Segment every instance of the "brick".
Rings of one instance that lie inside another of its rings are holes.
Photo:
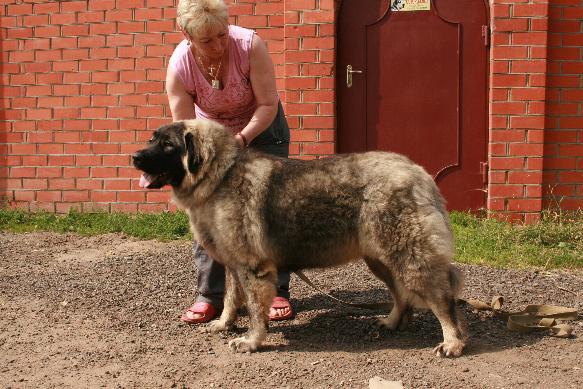
[[[583,117],[579,116],[566,116],[560,118],[560,128],[563,129],[579,129],[583,128]]]
[[[144,202],[146,199],[146,195],[144,192],[130,191],[121,191],[119,192],[118,193],[118,201],[125,202]]]
[[[543,17],[548,16],[548,4],[515,4],[512,8],[512,13],[514,17],[523,17],[527,16],[538,17]]]
[[[571,60],[575,60],[575,61],[580,59],[580,53],[578,47],[562,47],[558,48],[548,48],[549,57],[555,60],[565,60],[563,61]]]
[[[533,212],[537,212],[542,210],[541,201],[540,199],[508,199],[508,210],[510,211]]]
[[[116,191],[117,190],[128,190],[131,188],[130,184],[130,180],[126,179],[105,179],[104,182],[103,189],[108,190]]]
[[[546,61],[540,60],[527,60],[523,61],[519,60],[512,60],[511,63],[511,73],[546,73],[546,65],[547,65]]]
[[[14,193],[14,200],[19,201],[25,201],[29,202],[34,200],[35,191],[25,190],[21,190]]]
[[[308,38],[310,37],[302,39],[302,49],[308,50],[313,49],[333,49],[335,46],[335,40],[333,37],[315,38]]]
[[[513,32],[518,31],[524,31],[528,30],[528,19],[494,19],[493,24],[493,31],[499,32],[500,31],[509,31]]]
[[[105,19],[105,15],[104,11],[97,11],[93,12],[81,12],[77,14],[78,16],[78,23],[82,24],[83,23],[94,23],[103,22]],[[92,3],[96,0],[92,0],[91,3]]]
[[[74,13],[60,13],[58,14],[51,14],[50,17],[50,23],[53,25],[69,25],[77,23],[76,18],[76,14]]]
[[[491,105],[491,114],[522,114],[526,113],[526,103],[522,102],[493,102]]]
[[[324,143],[318,142],[320,143],[306,143],[302,144],[302,154],[313,155],[329,155],[334,154],[334,143]]]
[[[64,147],[64,152],[67,154],[88,154],[92,152],[92,146],[89,144],[65,144]]]
[[[47,25],[49,24],[49,16],[47,15],[34,15],[32,16],[24,16],[22,20],[23,20],[22,25],[25,27],[31,27]]]
[[[545,157],[545,170],[577,170],[577,162],[575,158],[561,157],[553,158]]]
[[[171,197],[170,192],[170,191],[165,190],[167,191],[150,191],[146,192],[146,201],[151,202],[158,202],[167,203],[169,202]]]
[[[78,47],[82,48],[85,47],[89,48],[96,47],[100,47],[105,46],[105,41],[106,43],[105,37],[101,36],[90,36],[86,37],[81,37],[79,38]]]
[[[50,38],[56,36],[58,36],[61,32],[61,27],[57,26],[44,26],[42,27],[36,27],[34,30],[34,36],[38,38]]]
[[[76,130],[81,131],[85,130],[90,127],[90,122],[87,120],[64,120],[63,123],[63,129],[68,130]]]
[[[100,166],[102,163],[102,157],[98,155],[77,155],[75,158],[75,165],[78,166]]]
[[[542,183],[542,171],[508,171],[508,182],[512,184],[538,184]]]
[[[492,48],[492,59],[496,60],[505,59],[529,59],[528,48],[524,46],[516,47],[499,46]]]
[[[320,23],[330,23],[334,21],[334,14],[333,10],[329,10],[321,11],[322,10],[308,11],[307,10],[302,13],[302,19],[303,23],[307,24]]]
[[[516,32],[512,34],[512,44],[517,45],[546,45],[547,41],[547,32],[526,32],[522,33]]]
[[[65,104],[64,105],[68,107],[84,107],[88,105],[89,105],[91,100],[89,96],[71,96],[67,97],[64,97]]]
[[[112,204],[111,205],[111,211],[114,212],[128,212],[133,213],[137,212],[137,204],[119,203],[114,203]]]
[[[49,3],[38,3],[34,4],[34,7],[33,12],[35,15],[46,14],[51,14],[58,13],[59,11],[59,3],[57,2],[53,2]]]
[[[62,26],[61,31],[62,36],[81,36],[88,35],[89,33],[89,26],[87,25],[71,25],[67,26]]]
[[[154,204],[150,203],[144,204],[138,204],[138,212],[145,213],[158,213],[163,211],[167,211],[169,209],[168,204],[167,202],[163,202],[160,204]]]
[[[55,190],[70,189],[74,189],[75,187],[75,180],[71,178],[55,178],[50,180],[49,181],[49,189]]]
[[[49,191],[43,190],[45,191],[38,191],[36,194],[37,197],[37,201],[49,203],[54,202],[62,201],[62,192],[60,191]]]
[[[518,143],[519,144],[509,144],[508,148],[509,152],[509,155],[514,156],[543,156],[543,143],[528,144],[526,143],[522,144]]]
[[[11,178],[31,178],[35,177],[36,168],[30,167],[12,167],[9,169],[10,173],[9,173]]]
[[[513,88],[510,93],[511,93],[510,97],[512,101],[533,100],[545,101],[545,93],[546,92],[545,88]]]
[[[510,126],[513,128],[527,128],[544,129],[544,116],[528,116],[526,117],[510,117]]]
[[[489,186],[488,190],[489,196],[494,197],[511,198],[524,197],[524,185],[508,185],[506,184],[502,185],[498,184],[494,184]]]
[[[335,117],[324,117],[318,116],[312,117],[308,116],[304,116],[303,121],[303,128],[310,129],[310,128],[323,129],[333,129],[335,124]]]
[[[71,190],[67,191],[63,191],[62,194],[63,201],[68,202],[73,202],[88,201],[90,198],[89,191],[85,190]]]
[[[147,21],[146,24],[146,31],[151,33],[154,32],[171,32],[175,30],[175,21],[171,20],[167,20],[169,21]],[[245,25],[249,28],[253,28],[253,26],[249,25]]]
[[[61,3],[61,11],[65,13],[74,12],[86,11],[87,9],[87,1],[67,1]]]
[[[77,118],[79,115],[80,110],[77,108],[61,107],[63,108],[59,107],[53,109],[53,118],[60,119],[68,118],[69,119]]]
[[[580,32],[581,26],[580,22],[575,20],[556,20],[554,21],[553,22],[553,32],[558,33],[576,33]]]

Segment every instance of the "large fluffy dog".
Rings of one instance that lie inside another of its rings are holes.
[[[461,318],[455,303],[460,284],[457,271],[451,265],[453,246],[451,230],[443,199],[432,179],[422,168],[401,155],[383,152],[339,155],[311,161],[278,158],[238,147],[234,137],[215,121],[191,120],[164,126],[155,131],[148,147],[133,155],[134,165],[144,172],[140,182],[143,187],[156,188],[171,184],[175,203],[187,212],[194,238],[218,261],[228,268],[223,314],[209,326],[212,331],[228,330],[236,320],[238,308],[245,302],[250,316],[250,328],[246,336],[232,340],[228,344],[235,352],[255,351],[266,336],[269,308],[275,293],[276,268],[294,270],[335,266],[362,258],[373,273],[388,286],[394,301],[393,310],[381,323],[392,329],[403,328],[411,306],[424,306],[432,310],[442,326],[444,341],[433,350],[442,356],[460,356],[464,347],[465,337]]]

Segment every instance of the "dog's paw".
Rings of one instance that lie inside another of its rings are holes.
[[[433,349],[433,353],[441,357],[457,357],[461,356],[465,345],[462,341],[458,340],[450,341],[441,343]]]
[[[376,324],[379,326],[388,329],[392,331],[396,330],[399,326],[399,322],[391,319],[391,317],[387,317],[389,318],[378,318]]]
[[[245,337],[236,338],[231,340],[228,344],[231,351],[239,353],[254,352],[257,348],[256,342],[252,341]]]
[[[400,318],[397,318],[393,316],[389,315],[389,317],[385,318],[381,318],[377,319],[377,325],[381,327],[386,328],[392,331],[396,331],[397,330],[401,331],[405,330],[408,326],[409,320],[408,316],[404,315]]]
[[[219,320],[212,320],[206,328],[206,332],[215,333],[227,331],[229,331],[233,326],[228,324],[224,322],[219,319]]]

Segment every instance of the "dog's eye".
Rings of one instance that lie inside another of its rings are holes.
[[[164,141],[163,143],[163,147],[168,148],[174,147],[173,146],[172,142],[168,141]]]

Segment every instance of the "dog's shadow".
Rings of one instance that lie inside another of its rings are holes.
[[[313,352],[329,351],[362,352],[389,349],[431,349],[442,341],[442,330],[437,318],[429,311],[415,310],[405,330],[392,331],[378,325],[378,318],[387,316],[389,311],[361,309],[342,305],[319,293],[308,298],[290,300],[296,312],[295,318],[289,321],[271,322],[269,331],[274,338],[283,337],[286,345],[268,342],[260,351]],[[460,306],[467,323],[469,339],[464,355],[476,355],[531,345],[540,341],[549,334],[540,332],[534,333],[525,333],[513,332],[507,329],[505,317],[494,315],[490,312],[478,312],[467,306]],[[349,301],[368,302],[389,301],[385,290],[376,290],[335,292],[335,296]]]

